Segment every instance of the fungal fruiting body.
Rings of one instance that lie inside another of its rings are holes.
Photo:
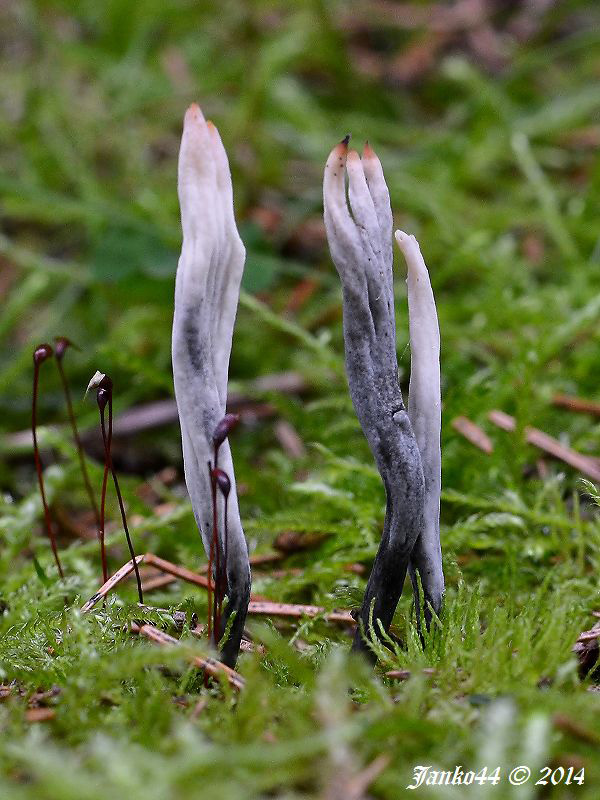
[[[386,512],[382,537],[360,611],[359,624],[353,648],[369,652],[368,634],[371,618],[376,635],[389,629],[409,567],[420,574],[425,596],[438,613],[443,589],[439,543],[439,334],[436,352],[433,331],[437,321],[429,280],[415,241],[398,240],[409,261],[410,328],[414,376],[409,397],[409,411],[405,409],[398,380],[393,283],[392,210],[381,164],[373,149],[366,144],[362,157],[354,150],[348,151],[348,137],[333,149],[324,168],[324,217],[330,252],[342,283],[345,363],[353,406],[374,457],[386,490]],[[435,350],[437,361],[437,390],[431,361]],[[435,426],[436,415],[429,406],[437,408],[437,430]],[[420,318],[425,309],[427,322]],[[349,190],[346,198],[346,174]]]
[[[439,524],[441,484],[441,456],[440,439],[441,417],[440,352],[440,336],[436,306],[428,271],[415,237],[398,230],[395,234],[396,241],[405,258],[408,270],[407,280],[411,358],[411,368],[408,403],[408,412],[420,452],[425,484],[425,494],[423,512],[423,527],[411,554],[411,569],[418,617],[419,613],[419,595],[415,574],[420,575],[425,604],[424,615],[428,626],[431,620],[431,608],[438,614],[441,608],[444,590]]]
[[[182,250],[177,269],[172,344],[172,357],[175,391],[181,430],[186,483],[197,523],[215,580],[215,604],[226,585],[228,607],[212,633],[215,644],[220,641],[231,615],[235,615],[221,653],[222,660],[230,666],[235,666],[247,611],[251,581],[247,547],[240,518],[231,451],[226,435],[216,446],[217,428],[225,416],[229,360],[245,255],[245,250],[235,224],[231,178],[227,156],[216,127],[205,120],[199,107],[194,104],[186,112],[179,156],[178,187],[183,235]],[[218,478],[212,474],[218,467],[231,481],[228,495],[216,491]],[[227,558],[225,554],[225,529],[227,533]]]

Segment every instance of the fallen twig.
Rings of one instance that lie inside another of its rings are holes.
[[[390,670],[385,673],[386,677],[397,680],[404,681],[409,679],[413,673],[409,670],[405,669],[401,669],[397,670]],[[426,676],[430,676],[435,674],[435,668],[422,668],[422,674]]]
[[[477,425],[465,416],[458,416],[452,420],[452,427],[474,445],[487,454],[491,454],[494,448],[490,439],[484,431]]]
[[[34,708],[28,709],[25,713],[25,720],[30,723],[45,722],[54,719],[56,715],[55,709],[41,707],[39,708]]]
[[[555,458],[564,462],[596,481],[600,483],[600,469],[593,458],[581,454],[562,444],[556,439],[534,427],[526,427],[524,431],[527,442],[537,447]],[[511,416],[500,410],[491,410],[488,415],[490,421],[505,431],[512,432],[516,430],[516,420]]]
[[[258,595],[252,595],[247,613],[263,616],[275,616],[296,618],[323,616],[325,621],[356,626],[356,621],[349,611],[334,611],[328,612],[323,607],[312,605],[281,603],[267,600]],[[175,580],[179,579],[206,589],[208,585],[208,580],[205,576],[161,558],[152,553],[147,553],[136,558],[138,564],[143,561],[148,566],[152,566],[169,575]],[[120,568],[84,605],[81,610],[83,614],[88,612],[118,584],[134,571],[133,563],[129,561]],[[269,561],[280,560],[274,558],[275,554],[267,554],[256,558]],[[150,580],[157,581],[161,575]]]
[[[248,609],[248,613],[263,616],[278,616],[295,618],[323,616],[326,621],[356,626],[357,622],[349,611],[336,611],[328,612],[322,607],[311,605],[292,604],[269,601],[265,601],[251,600]]]
[[[344,800],[362,800],[366,797],[365,793],[369,787],[389,765],[392,757],[388,754],[384,753],[377,756],[369,765],[349,779],[346,784],[345,789]]]
[[[571,736],[581,741],[597,746],[600,742],[600,738],[595,732],[584,727],[579,722],[564,714],[560,713],[556,713],[552,719],[554,727]]]
[[[208,702],[205,698],[201,698],[195,705],[191,715],[192,719],[195,719],[200,716],[205,709],[208,704]]]
[[[157,574],[147,579],[142,585],[143,592],[146,594],[151,591],[162,588],[177,581],[175,576],[167,574]]]
[[[588,413],[600,417],[600,404],[573,396],[561,394],[556,394],[552,401],[555,406],[579,413]]]
[[[143,586],[144,592],[158,589],[175,582],[179,579],[186,580],[188,579],[182,575],[176,575],[173,571],[169,574],[163,574],[153,575],[147,578]],[[282,553],[268,553],[256,555],[249,558],[251,566],[261,566],[279,562],[286,556]],[[197,573],[189,573],[193,575],[204,575],[208,570],[208,564],[203,564],[197,571]],[[161,563],[171,563],[165,561],[161,559]],[[146,562],[151,565],[152,561]],[[198,581],[192,581],[194,584]],[[159,569],[157,564],[154,565]]]
[[[245,652],[253,652],[257,651],[263,655],[266,651],[264,645],[256,644],[246,639],[242,638],[240,642],[240,651]],[[190,628],[191,634],[197,638],[202,638],[205,636],[207,627],[199,624]]]
[[[245,682],[242,676],[236,671],[216,659],[197,656],[193,656],[190,661],[200,669],[204,670],[209,675],[218,679],[224,676],[232,687],[239,691],[244,688]],[[154,626],[144,623],[132,622],[131,627],[132,632],[144,636],[158,645],[165,646],[175,645],[179,643],[179,640],[162,631]]]
[[[295,428],[287,420],[281,419],[274,424],[274,434],[279,444],[288,457],[292,459],[298,459],[303,458],[306,454],[306,448],[301,438]]]
[[[157,568],[163,572],[172,576],[176,579],[180,579],[186,582],[208,589],[209,583],[208,578],[203,575],[183,567],[161,558],[151,553],[145,554],[146,564]],[[257,595],[253,595],[255,600],[264,599]],[[201,568],[205,573],[207,570],[207,564]]]
[[[316,532],[311,532],[303,533],[296,531],[291,531],[282,531],[276,538],[273,545],[276,550],[287,555],[316,548],[328,537],[328,533]]]
[[[242,412],[242,420],[246,414],[253,417],[275,416],[277,412],[273,406],[256,400],[253,395],[270,392],[286,394],[305,394],[309,387],[303,377],[298,373],[290,371],[262,376],[249,383],[245,393],[233,392],[228,395],[227,411]],[[175,423],[178,419],[176,404],[174,400],[169,399],[136,406],[115,416],[113,427],[113,439],[131,436],[141,432]],[[6,451],[32,449],[32,434],[30,429],[8,434],[2,442]],[[84,444],[96,442],[96,432],[94,427],[79,432]],[[59,431],[64,426],[48,426]]]
[[[270,552],[272,553],[267,553],[255,555],[250,557],[250,563],[252,567],[261,566],[269,564],[278,562],[284,559],[287,554],[280,552]]]
[[[145,556],[145,563],[150,566],[153,566],[165,573],[169,574],[186,582],[194,584],[207,590],[209,583],[208,578],[188,569],[161,558],[152,553],[147,553]]]
[[[81,613],[87,613],[117,585],[135,570],[136,565],[132,559],[117,570],[81,608]],[[142,554],[136,557],[135,561],[138,565],[143,562],[146,556]]]

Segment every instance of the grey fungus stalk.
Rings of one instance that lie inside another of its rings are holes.
[[[231,178],[227,156],[216,127],[205,120],[199,107],[194,103],[186,112],[179,156],[178,185],[183,235],[182,250],[177,270],[172,345],[173,375],[181,430],[186,482],[196,520],[215,579],[215,608],[226,590],[228,601],[224,614],[214,616],[213,640],[217,644],[227,628],[231,615],[235,614],[220,658],[231,667],[236,663],[248,607],[251,580],[247,546],[240,518],[231,450],[227,438],[229,423],[225,421],[229,359],[245,256],[245,250],[235,224]],[[226,497],[216,491],[219,473],[214,477],[217,468],[229,478],[230,490]]]
[[[438,396],[428,397],[433,381],[415,380],[414,414],[405,409],[398,379],[393,282],[392,214],[389,196],[380,161],[370,146],[366,144],[361,158],[355,150],[348,151],[348,137],[333,149],[327,161],[324,176],[324,217],[330,251],[342,283],[345,363],[353,406],[377,464],[386,491],[386,512],[382,537],[365,593],[353,646],[355,650],[372,653],[367,637],[371,616],[378,636],[380,625],[388,632],[409,567],[418,571],[423,582],[425,597],[435,601],[435,611],[439,610],[437,588],[430,590],[430,575],[440,576],[439,530],[434,523],[434,501],[428,494],[437,490],[437,506],[439,510],[439,485],[432,476],[435,471],[434,455],[425,458],[426,472],[424,476],[423,455],[430,439],[435,440],[427,404],[435,403],[439,413],[439,356],[438,361]],[[418,316],[423,305],[420,294],[414,294],[416,302],[411,303],[411,344],[419,329]],[[416,377],[421,374],[415,359],[424,364],[432,353],[423,345],[424,335],[413,353],[413,368]],[[409,294],[428,272],[418,272],[409,270]],[[417,260],[412,244],[404,252],[410,252],[411,264]],[[436,444],[439,451],[439,424]],[[430,371],[424,367],[424,374],[430,377]]]

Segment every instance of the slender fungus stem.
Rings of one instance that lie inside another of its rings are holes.
[[[85,456],[74,413],[70,389],[66,377],[63,365],[63,358],[66,351],[69,346],[73,346],[72,342],[66,337],[56,337],[54,350],[56,363],[62,385],[73,435],[78,454],[81,472],[86,490],[93,513],[97,532],[100,540],[100,532],[101,524],[98,506],[89,476],[86,464]],[[105,559],[103,559],[103,576],[105,581],[107,577]]]
[[[172,347],[174,385],[181,430],[186,484],[215,585],[215,605],[211,610],[211,633],[215,641],[223,640],[223,631],[229,628],[227,639],[223,643],[220,656],[223,662],[234,667],[238,655],[250,597],[251,577],[247,546],[240,517],[231,449],[226,439],[232,421],[226,416],[228,371],[245,251],[235,223],[231,177],[226,153],[216,127],[205,120],[199,107],[193,103],[185,115],[178,167],[178,188],[183,236],[182,249],[177,269]],[[232,483],[227,508],[228,551],[226,564],[224,557],[224,525],[219,526],[218,500],[212,472],[223,467]],[[228,601],[221,618],[221,604],[226,592]],[[219,622],[217,631],[212,630],[214,622]]]
[[[49,344],[41,344],[34,349],[33,358],[34,368],[32,406],[32,431],[35,465],[44,513],[45,526],[60,577],[65,578],[59,556],[49,508],[46,499],[42,468],[37,438],[37,403],[40,365],[47,359],[52,357],[53,351]]]
[[[428,270],[415,237],[398,230],[394,235],[406,261],[408,270],[407,279],[411,357],[411,368],[408,404],[408,413],[418,445],[423,469],[425,488],[423,507],[423,527],[412,551],[410,570],[419,630],[421,625],[420,597],[416,578],[418,573],[423,588],[425,624],[429,630],[433,612],[439,615],[442,607],[444,588],[439,524],[441,485],[441,460],[440,439],[441,417],[440,356],[440,336],[436,306]]]
[[[112,399],[113,385],[112,381],[107,375],[103,375],[97,383],[97,402],[100,413],[100,420],[105,456],[105,477],[109,469],[111,472],[119,506],[125,534],[130,554],[134,567],[138,592],[139,602],[143,604],[143,593],[140,573],[128,528],[125,510],[117,476],[113,465],[111,453],[112,437]],[[108,404],[108,434],[105,423],[105,409]],[[104,508],[105,484],[103,480],[103,500],[102,505]]]

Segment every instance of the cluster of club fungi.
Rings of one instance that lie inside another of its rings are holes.
[[[441,411],[438,319],[428,271],[415,238],[398,230],[394,235],[407,265],[411,369],[408,402],[405,408],[398,377],[393,278],[393,221],[389,194],[379,159],[367,142],[361,155],[348,148],[349,136],[332,149],[326,163],[323,183],[324,217],[330,253],[341,280],[346,371],[352,403],[386,489],[386,510],[382,536],[360,610],[352,649],[373,657],[372,636],[385,641],[408,573],[412,582],[417,618],[429,627],[433,616],[440,614],[444,590],[439,529],[441,478],[440,433]],[[178,167],[178,184],[183,240],[176,279],[172,345],[173,376],[181,431],[185,478],[195,517],[208,559],[208,634],[225,665],[236,666],[250,599],[251,577],[248,549],[240,516],[232,456],[228,436],[239,417],[226,413],[229,360],[246,252],[235,224],[232,183],[227,155],[217,129],[194,103],[185,115]],[[111,454],[112,428],[112,380],[98,372],[87,388],[96,388],[105,458],[100,510],[93,499],[61,362],[69,340],[58,339],[54,352],[67,397],[69,413],[98,529],[104,582],[108,576],[104,543],[105,502],[109,471],[112,475],[138,585],[139,601],[143,603],[141,583]],[[53,354],[50,345],[39,345],[34,354],[33,436],[36,464],[47,530],[59,573],[63,574],[46,500],[36,434],[36,412],[39,366]]]

